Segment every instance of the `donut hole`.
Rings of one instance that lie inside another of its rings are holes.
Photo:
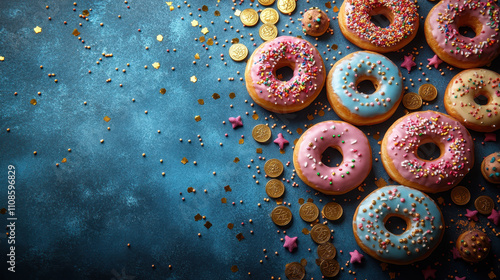
[[[382,28],[386,28],[393,23],[394,19],[394,15],[392,14],[391,10],[386,7],[377,7],[370,12],[370,21],[376,26]]]
[[[468,26],[460,26],[458,29],[459,32],[462,36],[470,38],[474,38],[476,36],[476,32],[475,31],[472,27]]]
[[[294,71],[289,65],[285,65],[276,69],[274,74],[277,79],[283,81],[287,81],[291,80],[294,75]]]
[[[407,230],[408,226],[407,220],[403,219],[402,217],[396,216],[391,216],[385,220],[384,225],[387,230],[388,231],[393,234],[397,235],[401,235],[403,233]]]
[[[480,22],[478,18],[474,17],[466,16],[461,16],[455,20],[458,28],[458,32],[464,37],[473,38],[477,35],[481,34],[483,23]]]
[[[476,104],[481,105],[485,105],[489,103],[489,99],[487,95],[486,97],[486,94],[482,92],[481,92],[475,96],[474,101]]]
[[[440,157],[441,155],[441,151],[439,147],[439,146],[432,142],[429,142],[419,145],[417,152],[417,156],[421,159],[429,161]]]
[[[360,93],[369,95],[374,93],[377,90],[378,84],[368,77],[362,77],[357,80],[356,87],[357,91]]]
[[[341,164],[343,160],[343,156],[342,154],[337,148],[333,147],[328,147],[322,154],[321,158],[321,162],[325,165],[331,167],[336,167]]]

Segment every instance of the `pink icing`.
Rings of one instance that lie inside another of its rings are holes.
[[[301,172],[298,177],[305,178],[317,188],[329,192],[334,192],[345,193],[355,188],[361,184],[370,172],[372,160],[371,149],[368,140],[362,131],[348,123],[339,121],[326,121],[317,124],[307,130],[301,137],[302,140],[300,146],[294,148],[298,150],[297,157],[297,161],[300,166]],[[343,162],[337,167],[329,167],[321,162],[321,154],[329,147],[334,147],[339,149],[343,156]]]
[[[432,12],[428,15],[433,37],[438,43],[439,47],[443,49],[449,55],[460,61],[491,60],[497,55],[499,50],[498,31],[500,16],[498,6],[492,1],[460,0],[443,0],[435,6]],[[458,27],[466,25],[468,23],[460,22],[460,18],[465,16],[476,18],[482,26],[480,33],[473,38],[469,38],[462,35],[458,32]]]
[[[260,46],[254,53],[251,68],[251,77],[256,94],[261,98],[273,104],[283,106],[292,105],[298,102],[305,103],[308,98],[313,98],[316,91],[321,87],[326,76],[322,58],[317,50],[310,43],[305,40],[288,36],[281,36]],[[276,78],[275,71],[281,67],[294,65],[294,76],[288,81],[282,81]]]
[[[469,171],[472,168],[474,156],[473,151],[473,142],[465,127],[458,121],[446,115],[437,113],[432,111],[411,113],[398,120],[396,125],[384,135],[384,141],[387,139],[386,150],[394,165],[398,173],[406,179],[437,192],[448,189],[460,181]],[[420,144],[431,142],[444,144],[444,148],[441,152],[442,156],[431,161],[423,160],[417,157],[417,150]]]

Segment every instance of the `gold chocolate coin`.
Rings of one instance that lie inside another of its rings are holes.
[[[294,262],[286,264],[285,273],[286,277],[290,280],[301,280],[304,278],[305,274],[305,270],[303,266],[299,263],[297,262]]]
[[[280,226],[285,226],[291,222],[292,218],[292,213],[289,208],[288,208],[284,206],[276,206],[278,207],[274,208],[271,214],[272,221],[277,225]]]
[[[282,196],[284,194],[285,188],[284,184],[279,180],[275,179],[271,179],[271,180],[267,182],[266,187],[266,192],[269,197],[274,198],[278,198]]]
[[[246,9],[241,12],[240,17],[241,22],[246,26],[253,26],[257,24],[259,19],[259,16],[256,10],[248,8],[250,9]]]
[[[322,224],[318,224],[314,225],[310,232],[310,235],[314,242],[321,244],[328,242],[330,238],[331,234],[330,230],[326,225]]]
[[[271,24],[263,24],[259,29],[259,36],[260,36],[262,40],[267,41],[271,40],[277,37],[278,33],[277,27],[275,25]]]
[[[271,130],[269,127],[269,126],[262,124],[258,124],[253,128],[252,133],[254,140],[260,143],[265,143],[269,141],[272,135]]]
[[[266,6],[270,6],[270,5],[274,4],[275,0],[258,0],[258,2],[262,5]]]
[[[267,175],[272,178],[275,178],[279,176],[283,173],[283,165],[280,160],[276,159],[271,159],[267,161],[264,166],[264,170],[266,174]]]
[[[326,219],[331,220],[337,220],[341,217],[343,213],[343,209],[341,205],[335,202],[329,202],[323,207],[322,211],[323,217],[324,215]]]
[[[422,99],[422,100],[427,101],[433,101],[437,96],[437,90],[435,86],[431,84],[424,84],[420,86],[418,92]]]
[[[488,196],[479,196],[475,201],[475,203],[474,204],[478,212],[482,214],[487,215],[491,214],[492,211],[494,207],[494,202],[492,198]]]
[[[313,222],[317,219],[319,214],[319,210],[317,206],[314,203],[308,202],[301,206],[299,212],[300,216],[304,221],[309,223]]]
[[[260,14],[260,20],[265,24],[273,24],[273,25],[277,23],[279,19],[279,14],[275,9],[271,8],[265,8]]]
[[[340,266],[338,262],[336,260],[332,259],[326,259],[328,260],[323,260],[320,264],[320,269],[322,274],[327,277],[332,277],[336,276],[339,272],[340,270]]]
[[[422,105],[422,98],[417,94],[412,92],[404,94],[403,101],[402,100],[404,107],[405,107],[410,110],[415,110],[421,107]]]
[[[467,204],[470,200],[470,193],[468,189],[466,187],[462,186],[458,186],[451,190],[451,198],[453,202],[457,205],[463,205]]]
[[[243,44],[237,43],[239,44],[234,44],[230,47],[229,52],[229,56],[235,61],[240,61],[244,60],[247,56],[248,55],[248,51],[247,47]]]
[[[296,4],[295,0],[278,0],[277,3],[278,10],[284,14],[288,14],[292,13],[295,9],[296,8]]]
[[[317,249],[317,253],[319,258],[322,259],[334,259],[336,255],[336,249],[334,245],[332,243],[328,242],[326,243],[320,244]]]

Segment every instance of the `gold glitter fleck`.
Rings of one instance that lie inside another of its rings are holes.
[[[34,29],[35,33],[37,33],[37,34],[42,32],[42,28],[38,26],[37,25]]]
[[[172,5],[172,2],[166,2],[167,5],[170,6]]]
[[[256,151],[256,153],[261,154],[262,154],[262,148],[257,148]]]
[[[103,118],[105,122],[109,122],[111,118],[108,116],[106,116]]]
[[[161,88],[159,92],[162,94],[165,94],[166,93],[166,89],[165,88]]]
[[[197,52],[194,57],[196,59],[200,59],[200,56]]]
[[[220,95],[218,93],[214,93],[212,96],[213,99],[216,100],[220,98]]]
[[[233,229],[234,225],[233,223],[228,223],[227,227],[229,228],[227,229]]]
[[[337,50],[338,49],[338,45],[334,44],[333,44],[331,48],[333,50]]]
[[[231,41],[232,45],[233,44],[239,43],[239,38],[233,38]]]
[[[162,40],[163,42],[163,36],[161,35],[157,35],[156,39],[161,42]]]
[[[67,158],[63,158],[61,161],[61,163],[63,163],[67,162]]]
[[[330,1],[325,3],[326,8],[330,9],[331,7],[331,2]]]
[[[322,110],[321,110],[318,112],[318,116],[322,117],[323,115],[324,117],[325,112]]]
[[[336,5],[335,7],[334,5],[333,12],[337,13],[339,10],[339,9]]]
[[[314,119],[314,116],[312,114],[308,114],[307,117],[308,120],[310,121]]]
[[[160,67],[160,63],[156,62],[151,65],[156,69],[159,69]]]
[[[302,128],[297,128],[296,132],[300,135],[301,133],[302,135],[303,129]]]
[[[89,16],[89,14],[90,14],[88,10],[83,10],[82,13],[83,16]]]
[[[197,81],[197,77],[195,76],[191,76],[190,81],[194,83],[198,82]]]
[[[235,265],[234,264],[231,268],[231,271],[234,273],[238,271],[239,270],[237,266]]]
[[[80,35],[80,32],[75,28],[72,33],[75,37],[76,36]]]
[[[301,259],[300,263],[304,268],[307,264],[307,260],[305,259]]]
[[[237,163],[241,160],[237,157],[234,157],[236,158],[232,161],[235,163]]]
[[[282,149],[280,149],[280,154],[285,154],[286,151]]]
[[[202,219],[202,217],[199,213],[194,217],[195,221],[198,221]]]
[[[259,119],[259,115],[256,113],[252,115],[252,117],[254,120],[258,120]]]
[[[209,31],[207,27],[205,27],[201,30],[201,34],[202,32],[205,36],[208,32],[209,34]]]
[[[187,190],[188,193],[190,193],[194,192],[194,188],[192,187],[188,187]]]
[[[222,198],[221,201],[223,203],[227,203],[227,199],[226,198]]]
[[[379,188],[381,188],[387,185],[387,183],[383,178],[379,178],[379,179],[375,181],[375,185]]]
[[[218,17],[219,15],[220,17],[220,13],[217,9],[215,12],[214,10],[214,15]]]
[[[314,202],[312,198],[308,198],[307,201],[308,202],[313,203]]]
[[[207,45],[212,46],[214,43],[212,38],[208,38],[207,41]]]
[[[208,230],[212,225],[212,222],[211,224],[208,220],[204,225]]]
[[[183,157],[181,161],[184,165],[189,162],[187,158],[185,157]]]
[[[302,232],[304,235],[308,235],[310,232],[307,228],[303,228],[302,231]]]
[[[198,103],[201,105],[204,105],[204,99],[198,99]]]
[[[38,104],[37,103],[36,99],[31,99],[30,102],[30,104],[34,105]]]
[[[208,7],[205,5],[202,6],[202,11],[207,12],[208,11]]]
[[[237,9],[236,9],[234,13],[235,16],[239,17],[241,13],[241,10]]]
[[[234,92],[231,92],[229,95],[230,99],[234,99],[236,95]]]
[[[239,144],[244,144],[244,139],[240,139],[239,142]]]
[[[439,197],[437,200],[439,205],[440,203],[441,205],[444,204],[444,198],[443,197]]]
[[[0,61],[4,61],[5,59],[5,57],[1,56],[0,57]]]
[[[304,202],[304,199],[303,198],[299,198],[298,202],[301,206]]]
[[[492,279],[496,278],[496,276],[494,272],[492,270],[488,275],[489,278]]]
[[[282,205],[283,203],[283,199],[281,198],[277,198],[275,201],[277,205]]]
[[[191,24],[193,27],[197,27],[199,24],[200,23],[196,20],[192,20],[191,23]]]
[[[374,135],[373,133],[373,137],[375,140],[379,140],[380,138],[380,134],[375,133]]]
[[[225,193],[226,192],[231,192],[232,190],[230,186],[228,185],[224,186]]]
[[[196,116],[195,117],[195,121],[197,122],[201,121],[201,117],[198,115]]]
[[[205,37],[204,36],[200,36],[199,39],[200,43],[206,42],[205,41]]]
[[[239,241],[243,240],[245,238],[242,233],[238,233],[236,236],[236,237],[238,240]]]
[[[388,265],[388,263],[380,263],[380,265],[382,269],[382,271],[385,271],[387,269]]]

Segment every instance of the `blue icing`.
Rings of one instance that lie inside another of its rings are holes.
[[[409,263],[422,257],[438,245],[444,230],[444,226],[440,210],[434,201],[429,197],[418,190],[403,186],[387,186],[376,190],[367,196],[361,203],[355,214],[355,218],[353,222],[360,242],[374,252],[374,254],[388,262],[396,262]],[[409,225],[404,233],[397,235],[393,234],[386,229],[384,223],[390,216],[397,216],[406,220]],[[406,253],[411,251],[410,256]],[[411,205],[415,202],[415,206]]]
[[[331,84],[334,92],[340,99],[343,105],[349,109],[351,113],[364,117],[371,117],[385,114],[394,107],[402,94],[403,84],[399,69],[396,65],[386,57],[376,53],[360,51],[355,53],[349,59],[344,59],[337,64],[332,75]],[[376,91],[370,95],[358,92],[354,88],[359,77],[363,76],[372,78],[378,81],[379,85]],[[387,98],[391,99],[388,102]]]

